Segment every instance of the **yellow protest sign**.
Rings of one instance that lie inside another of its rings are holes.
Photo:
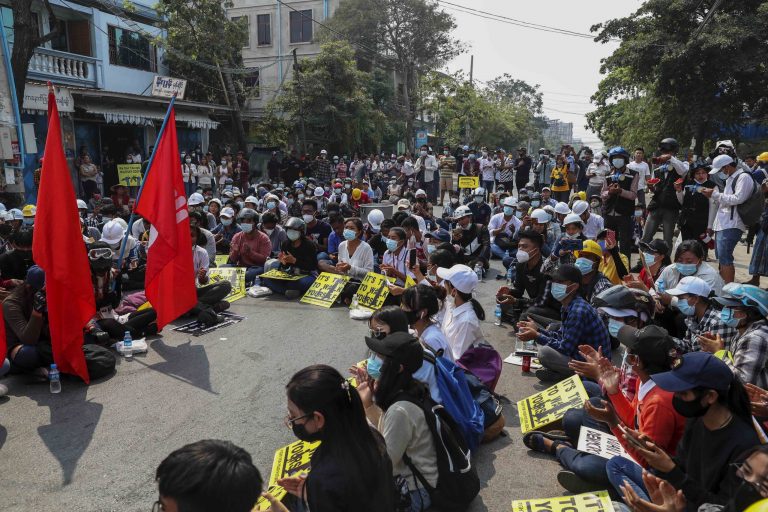
[[[458,185],[460,189],[472,189],[480,187],[480,181],[479,176],[459,176]]]
[[[141,182],[141,170],[142,164],[134,163],[132,164],[118,164],[117,167],[119,184],[127,186],[139,186]]]
[[[356,294],[357,299],[360,307],[374,311],[379,309],[383,306],[386,299],[389,294],[388,282],[386,276],[372,272],[368,272],[364,278]]]
[[[288,492],[277,484],[277,480],[287,477],[309,472],[310,468],[310,462],[312,455],[321,442],[308,443],[303,441],[296,441],[279,449],[275,453],[274,460],[267,491],[279,500],[283,499]],[[253,511],[265,511],[269,509],[269,502],[260,496]]]
[[[231,303],[246,296],[245,277],[246,268],[242,267],[224,267],[220,268],[211,268],[209,271],[209,279],[211,283],[222,281],[228,281],[232,284],[232,288],[229,294],[224,300]]]
[[[348,276],[323,272],[317,278],[309,289],[301,299],[300,302],[319,306],[329,308],[333,305],[343,290],[350,277]]]
[[[215,257],[215,263],[217,267],[220,267],[228,263],[228,255],[226,254],[217,254]]]
[[[560,496],[552,498],[521,500],[516,500],[512,502],[512,512],[582,512],[586,511],[593,512],[615,512],[611,500],[607,491],[596,491],[598,492],[587,493],[570,496]]]
[[[295,281],[300,280],[307,275],[296,275],[275,269],[269,271],[262,274],[259,278],[268,278],[280,280]]]
[[[407,289],[416,285],[417,284],[413,278],[409,276],[406,276],[405,285],[404,287]]]
[[[588,396],[579,376],[575,375],[545,390],[519,401],[517,405],[522,432],[526,433],[533,430],[539,430],[543,427],[561,419],[566,411],[573,408],[582,407]]]

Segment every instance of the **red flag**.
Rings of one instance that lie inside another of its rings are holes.
[[[83,329],[96,312],[89,262],[82,236],[75,195],[67,162],[64,155],[59,115],[53,89],[49,88],[48,98],[48,132],[40,181],[34,230],[33,247],[34,260],[45,272],[45,280],[49,323],[54,361],[61,372],[79,375],[88,384],[89,378],[83,351]]]
[[[171,107],[164,130],[157,144],[151,166],[146,172],[142,191],[135,208],[136,213],[147,219],[151,224],[145,280],[147,298],[157,312],[157,321],[159,329],[189,311],[197,302],[188,211],[180,169],[174,109]]]

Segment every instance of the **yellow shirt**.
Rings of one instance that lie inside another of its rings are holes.
[[[615,263],[613,257],[609,254],[605,254],[599,266],[598,270],[604,274],[614,285],[618,284],[622,284],[622,282],[618,275]],[[620,257],[625,269],[629,270],[629,264],[626,255],[620,253]]]
[[[571,190],[567,180],[568,172],[568,166],[560,168],[556,167],[552,169],[551,174],[551,190],[554,192],[563,192]],[[562,179],[564,184],[562,185],[556,185],[555,183],[557,179]]]

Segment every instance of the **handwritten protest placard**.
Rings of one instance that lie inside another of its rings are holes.
[[[343,290],[350,277],[348,276],[323,272],[318,277],[299,302],[330,308],[334,304]]]
[[[576,375],[564,380],[545,390],[528,397],[518,402],[517,406],[522,432],[526,433],[533,430],[537,430],[561,419],[567,410],[574,408],[581,407],[588,398],[586,391],[579,377]]]
[[[599,491],[595,492],[569,496],[560,496],[553,498],[518,500],[512,501],[512,512],[573,512],[578,511],[601,512],[615,512],[611,500],[607,491]]]
[[[275,454],[267,491],[279,500],[283,499],[287,493],[285,489],[278,485],[277,481],[283,478],[309,472],[310,468],[310,463],[312,455],[320,444],[320,442],[309,443],[304,441],[296,441],[277,450]],[[256,504],[254,511],[267,511],[270,507],[269,502],[265,499],[260,497]]]
[[[603,432],[586,426],[582,426],[580,431],[577,449],[584,452],[593,454],[604,458],[609,459],[615,456],[620,456],[636,462],[624,448],[616,437],[609,433]]]

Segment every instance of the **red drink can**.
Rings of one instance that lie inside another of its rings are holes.
[[[522,358],[522,372],[526,373],[530,372],[531,366],[531,362],[532,356],[528,355],[523,355]]]

